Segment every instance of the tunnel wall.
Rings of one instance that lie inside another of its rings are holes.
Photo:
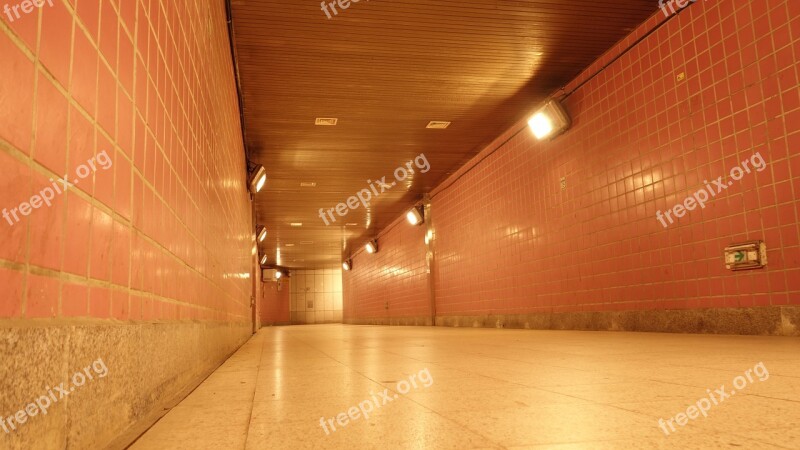
[[[63,381],[69,387],[73,376],[87,367],[108,368],[105,376],[98,375],[63,398],[57,392],[46,416],[34,408],[0,430],[1,448],[102,448],[122,434],[121,446],[156,418],[162,408],[212,370],[250,336],[251,257],[253,245],[251,208],[245,184],[246,168],[223,1],[203,2],[168,2],[121,0],[55,0],[16,17],[0,16],[0,208],[9,213],[0,220],[0,278],[4,296],[0,302],[0,414],[4,419],[17,414]],[[71,185],[56,180],[65,176]]]
[[[290,321],[290,285],[292,281],[291,277],[281,281],[280,291],[278,288],[278,282],[272,281],[268,281],[261,284],[261,304],[259,309],[260,319],[261,326],[289,325]]]
[[[800,56],[800,2],[790,1],[743,2],[726,0],[694,3],[668,21],[660,11],[555,95],[574,92],[563,102],[574,123],[567,133],[547,142],[537,142],[522,119],[431,193],[436,257],[434,266],[436,321],[438,325],[764,334],[797,334],[800,327],[800,242],[798,224],[800,184],[800,96],[797,67]],[[421,299],[406,289],[385,289],[386,278],[411,283],[425,259],[423,238],[402,239],[410,227],[404,223],[379,235],[380,255],[357,255],[353,272],[345,276],[346,322],[419,324],[430,311],[418,308]],[[723,266],[723,247],[749,240],[764,240],[768,248],[767,268],[733,273]],[[727,188],[699,207],[664,227],[655,214],[670,209],[721,175]],[[735,181],[728,174],[758,153],[767,167]],[[386,314],[377,305],[385,302],[395,314]],[[403,317],[400,311],[413,311],[413,317]]]
[[[425,261],[424,228],[407,226],[404,222],[399,222],[379,240],[380,251],[374,255],[360,254],[353,257],[353,271],[343,273],[344,315],[345,321],[357,318],[366,318],[387,321],[395,319],[406,320],[419,320],[429,315],[429,297]]]

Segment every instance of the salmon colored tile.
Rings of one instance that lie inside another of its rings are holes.
[[[14,105],[14,107],[7,107],[0,108],[0,138],[6,139],[12,145],[23,152],[29,153],[32,131],[33,110],[34,68],[33,63],[3,32],[0,36],[0,55],[2,55],[2,64],[0,64],[0,91],[5,105]]]
[[[65,242],[63,270],[81,276],[87,276],[90,250],[90,232],[92,224],[92,205],[77,195],[70,192],[67,195],[67,215],[69,219],[66,223],[65,236],[70,237]]]
[[[11,269],[0,268],[0,286],[3,286],[4,292],[4,298],[0,305],[0,318],[17,318],[21,316],[22,308],[22,298],[24,278],[23,272]]]
[[[94,176],[95,189],[93,197],[109,207],[114,207],[114,164],[117,158],[117,153],[112,145],[109,141],[102,133],[97,132],[97,141],[98,149],[96,154],[86,166],[89,168],[90,177]]]
[[[66,97],[51,83],[43,73],[39,71],[38,75],[39,79],[36,97],[36,114],[37,118],[36,133],[33,155],[34,159],[42,165],[60,176],[66,173],[67,137],[68,106]]]
[[[52,6],[42,7],[42,28],[39,55],[40,60],[57,81],[64,89],[68,88],[70,56],[73,28],[73,16],[67,9],[64,3],[60,1],[54,1]]]
[[[130,160],[134,155],[133,138],[134,134],[133,115],[134,112],[132,102],[121,86],[118,86],[118,100],[116,113],[118,118],[117,129],[117,144]]]
[[[30,220],[29,216],[23,215],[19,209],[21,204],[29,201],[32,194],[31,181],[31,171],[29,167],[4,151],[0,149],[0,166],[4,172],[0,179],[0,206],[1,210],[0,227],[0,258],[15,262],[25,263],[26,258],[27,228]]]
[[[122,23],[127,29],[130,34],[133,35],[135,30],[134,27],[135,26],[136,8],[137,3],[136,0],[119,0],[120,15],[120,19]]]
[[[36,46],[38,23],[39,9],[35,8],[26,14],[21,8],[13,8],[13,6],[19,6],[12,3],[8,11],[4,11],[0,16],[0,20],[7,24],[16,35],[20,37],[29,50],[35,50]]]
[[[102,2],[100,23],[100,49],[103,56],[111,67],[113,71],[116,71],[117,63],[118,24],[119,20],[117,13],[110,2]]]
[[[46,178],[37,173],[33,178],[35,195],[38,200],[31,200],[31,206],[39,206],[30,214],[30,247],[29,260],[30,264],[54,270],[60,270],[62,262],[66,206],[66,199],[63,193],[61,184],[51,178]]]
[[[75,100],[91,115],[95,113],[97,102],[98,70],[98,55],[97,50],[87,36],[81,31],[76,29],[74,36],[73,44],[74,48],[73,53],[72,70],[70,92]],[[98,0],[82,0],[85,2],[94,2]]]
[[[94,42],[97,43],[100,17],[100,6],[101,0],[76,0],[77,4],[77,17],[89,31],[89,35]]]
[[[25,306],[25,318],[54,318],[58,315],[60,292],[60,280],[49,277],[29,274],[28,279],[27,296]]]
[[[131,173],[131,163],[122,154],[118,153],[118,157],[114,165],[115,178],[114,197],[114,205],[117,213],[118,213],[127,219],[131,219],[131,194],[133,190],[133,182]]]
[[[111,317],[111,294],[110,290],[106,288],[92,287],[89,294],[89,310],[88,315],[93,318],[103,319]]]
[[[131,263],[131,239],[130,228],[125,224],[118,222],[114,222],[113,229],[112,274],[112,282],[118,285],[127,287],[129,283],[129,274]]]
[[[129,295],[127,291],[122,291],[114,290],[112,293],[111,317],[119,320],[128,320],[130,317]]]
[[[111,269],[111,250],[113,230],[113,219],[106,213],[97,207],[93,209],[91,226],[90,277],[96,279],[106,281],[110,281]]]
[[[63,317],[88,317],[89,288],[85,285],[64,283],[62,290],[62,296],[61,313]]]
[[[98,86],[98,90],[97,121],[101,128],[110,136],[113,141],[116,137],[116,115],[117,107],[116,103],[117,87],[117,83],[112,70],[104,62],[99,63]]]
[[[69,158],[67,171],[65,174],[71,183],[78,179],[79,183],[75,185],[75,189],[79,189],[91,196],[94,191],[94,180],[93,176],[79,179],[78,173],[80,168],[84,166],[94,157],[96,145],[94,128],[91,124],[75,107],[70,107],[70,123]],[[81,174],[85,174],[85,169],[80,169]]]

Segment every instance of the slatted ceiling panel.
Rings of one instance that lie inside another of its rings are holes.
[[[263,249],[273,264],[280,248],[281,264],[291,268],[336,267],[340,260],[406,211],[415,202],[558,87],[562,86],[657,9],[655,0],[610,0],[602,2],[583,0],[361,0],[328,21],[317,0],[232,0],[234,36],[243,97],[248,149],[253,160],[268,167],[269,183],[256,200],[257,220],[270,231]],[[327,227],[318,215],[319,208],[332,208],[383,176],[392,182],[394,169],[424,152],[432,169],[425,174],[416,173],[410,183],[400,184],[379,196],[366,210],[361,206]],[[337,126],[314,126],[316,117],[338,117]],[[430,120],[453,122],[447,130],[425,129]],[[301,187],[300,182],[315,182],[317,187]],[[302,228],[289,227],[289,222],[303,222]],[[343,227],[355,221],[358,227]]]

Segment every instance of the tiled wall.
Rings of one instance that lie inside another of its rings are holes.
[[[393,228],[378,239],[379,252],[374,254],[358,253],[353,259],[353,270],[344,274],[344,292],[346,300],[344,307],[344,318],[350,319],[430,316],[429,286],[427,281],[426,266],[425,226],[410,227],[404,219],[395,224]]]
[[[280,282],[270,281],[261,284],[261,303],[259,306],[260,322],[262,326],[286,325],[290,323],[290,295],[292,278],[281,279]]]
[[[43,327],[90,319],[100,326],[124,326],[156,322],[195,328],[203,324],[220,324],[229,328],[230,341],[221,348],[211,345],[191,363],[176,357],[188,374],[196,374],[234,349],[250,329],[251,262],[253,244],[250,201],[245,187],[246,169],[223,1],[96,0],[53,0],[14,20],[0,13],[0,207],[10,211],[51,185],[51,179],[66,176],[75,185],[54,196],[51,207],[42,206],[12,225],[13,219],[0,221],[0,283],[4,293],[0,308],[0,318],[22,320]],[[154,342],[138,342],[138,354],[116,354],[117,358],[159,359],[159,350],[172,347]],[[103,442],[74,441],[101,437],[90,430],[73,430],[72,444],[98,447]],[[105,152],[111,167],[87,172],[80,167]],[[169,367],[152,374],[164,386],[179,373],[180,367]],[[109,371],[122,379],[136,374],[124,373],[113,355],[106,355]],[[101,423],[95,426],[118,431],[119,423]],[[33,391],[21,395],[30,397],[42,390],[38,383]],[[211,339],[211,334],[198,333],[197,339]]]
[[[318,270],[299,270],[291,272],[290,285],[290,318],[292,324],[338,323],[342,321],[342,269],[320,269]]]
[[[648,36],[664,16],[659,12],[564,89],[576,91],[564,102],[574,122],[572,130],[550,142],[538,143],[522,122],[501,136],[470,164],[432,192],[436,243],[436,306],[440,316],[592,311],[617,311],[800,305],[800,230],[798,226],[800,183],[800,91],[798,87],[798,61],[800,57],[800,2],[793,0],[752,1],[697,2]],[[376,315],[378,299],[412,308],[423,296],[407,296],[405,291],[382,290],[390,271],[414,273],[424,261],[420,242],[398,238],[407,231],[408,225],[395,227],[382,238],[382,252],[414,258],[371,258],[361,254],[351,278],[359,279],[357,290],[345,289],[347,317],[360,318]],[[757,151],[766,159],[767,169],[747,175],[710,201],[705,209],[693,210],[666,229],[656,220],[656,211],[665,211],[702,187],[704,181],[723,177]],[[769,249],[769,266],[764,270],[732,273],[723,268],[722,249],[733,242],[764,239]],[[643,40],[613,63],[623,48],[642,36]],[[590,80],[590,75],[609,62],[609,67]]]

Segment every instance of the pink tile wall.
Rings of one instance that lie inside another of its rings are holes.
[[[483,152],[484,161],[468,165],[432,192],[437,235],[436,296],[438,315],[508,314],[537,312],[712,308],[800,304],[800,200],[800,93],[797,68],[800,55],[800,2],[788,0],[697,2],[648,36],[664,16],[659,12],[566,87],[566,92],[578,88],[564,103],[574,122],[572,130],[551,142],[538,143],[522,122],[501,136]],[[417,257],[372,259],[349,276],[361,279],[359,291],[345,290],[345,307],[351,317],[368,317],[379,313],[379,300],[415,304],[426,297],[411,298],[387,288],[381,278],[393,266],[403,270],[424,264],[424,252],[414,253],[414,244],[398,238],[410,229],[402,224],[386,234],[382,252]],[[656,211],[669,209],[702,187],[704,181],[723,176],[757,152],[764,156],[768,169],[747,175],[711,201],[706,208],[690,212],[666,229],[656,220]],[[732,273],[723,269],[722,249],[733,242],[764,239],[769,247],[769,266],[766,270]],[[644,39],[613,63],[611,59],[643,35]],[[593,79],[589,76],[610,61],[610,66]],[[566,177],[567,190],[561,191],[560,178]]]
[[[260,321],[261,325],[265,326],[281,324],[288,324],[290,321],[290,287],[291,279],[281,280],[281,289],[278,291],[278,283],[271,281],[261,284],[261,303],[259,307]]]
[[[89,318],[131,320],[249,321],[249,310],[252,237],[250,207],[245,185],[245,164],[223,2],[138,0],[56,0],[18,18],[0,14],[0,96],[3,100],[0,117],[0,208],[14,209],[52,183],[48,180],[63,176],[80,181],[53,200],[52,206],[35,209],[17,223],[0,220],[0,284],[8,294],[0,307],[0,318]],[[112,164],[80,178],[80,166],[105,151]]]
[[[425,259],[426,251],[424,226],[413,227],[407,224],[403,217],[403,221],[397,221],[393,228],[378,238],[379,251],[373,255],[362,251],[353,258],[353,270],[343,272],[344,320],[359,318],[405,317],[430,316],[429,289],[427,279]]]

